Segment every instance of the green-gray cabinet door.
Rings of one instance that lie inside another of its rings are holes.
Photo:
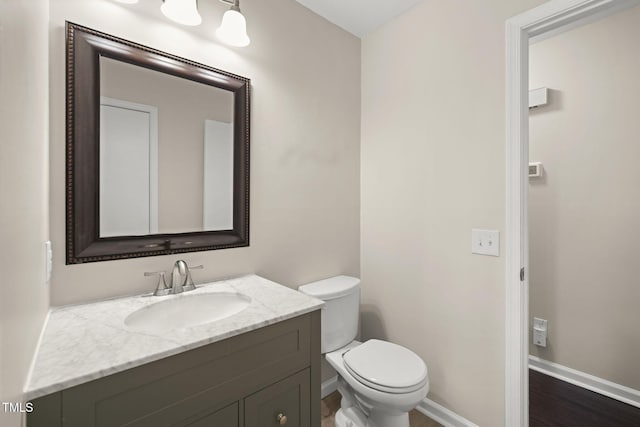
[[[204,417],[189,423],[184,426],[186,427],[239,427],[239,417],[238,402],[230,405]]]
[[[310,427],[310,370],[306,369],[259,391],[244,399],[244,416],[245,422],[244,427],[274,427],[283,425],[287,427]]]
[[[61,393],[59,392],[38,398],[33,401],[33,412],[27,414],[27,423],[28,427],[62,427],[62,412]]]

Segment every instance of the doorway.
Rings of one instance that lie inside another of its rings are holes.
[[[529,399],[530,425],[590,426],[595,425],[640,426],[640,371],[636,368],[640,355],[640,338],[636,325],[640,324],[640,294],[635,267],[640,250],[640,229],[636,226],[640,211],[640,172],[636,160],[640,155],[637,97],[640,93],[640,57],[636,46],[640,36],[640,7],[635,7],[531,44],[529,48],[529,174],[528,213],[529,245]]]
[[[506,162],[507,174],[506,197],[506,247],[505,251],[506,291],[505,414],[505,425],[510,427],[529,426],[528,368],[529,364],[529,273],[528,184],[529,156],[528,91],[529,43],[531,39],[549,36],[568,28],[597,20],[621,10],[637,5],[638,1],[614,0],[553,0],[538,7],[508,20],[506,24],[507,36],[507,129]]]

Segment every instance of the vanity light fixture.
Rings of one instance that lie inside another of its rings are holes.
[[[162,13],[168,18],[178,23],[189,26],[196,26],[201,24],[202,20],[197,8],[197,0],[164,0],[161,9]]]
[[[250,44],[250,39],[247,34],[246,27],[246,20],[240,10],[239,4],[239,0],[219,0],[220,2],[230,5],[230,9],[224,13],[221,24],[216,31],[217,38],[222,42],[228,45],[236,47],[244,47]],[[165,16],[173,21],[183,25],[192,26],[199,26],[202,22],[202,18],[198,10],[198,0],[162,0],[161,11]],[[119,2],[133,4],[140,0],[114,0]]]
[[[231,5],[230,9],[224,13],[221,25],[216,31],[217,37],[224,43],[233,46],[240,47],[244,47],[250,44],[250,39],[247,34],[246,29],[246,20],[240,11],[239,4],[239,0],[219,0],[224,3]]]

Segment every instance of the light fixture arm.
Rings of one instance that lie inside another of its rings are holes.
[[[218,0],[222,3],[232,6],[232,10],[239,10],[239,0]]]
[[[241,13],[240,12],[239,0],[218,0],[223,3],[231,6],[230,9],[231,10]]]

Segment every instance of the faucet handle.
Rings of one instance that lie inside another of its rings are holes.
[[[167,295],[170,291],[166,284],[165,275],[165,271],[159,271],[155,272],[145,272],[143,276],[158,276],[158,282],[155,290],[153,294],[154,296],[158,296]]]
[[[202,265],[198,265],[194,266],[188,266],[187,271],[187,277],[186,277],[184,286],[185,290],[186,291],[195,289],[195,285],[191,276],[191,270],[198,269],[202,269],[205,267]]]

